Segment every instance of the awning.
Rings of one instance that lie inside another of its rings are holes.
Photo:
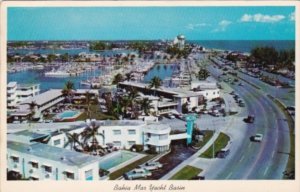
[[[42,164],[43,167],[53,167],[50,165],[46,164]]]
[[[63,171],[64,174],[67,173],[75,174],[73,173],[75,172],[70,170],[67,170]]]
[[[17,169],[12,169],[11,171],[19,173],[21,172]]]
[[[38,161],[32,160],[31,160],[30,159],[29,163],[36,163],[37,165]]]
[[[12,154],[14,155],[9,156],[12,158],[19,158],[19,156]]]

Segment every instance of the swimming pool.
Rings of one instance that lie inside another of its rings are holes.
[[[70,111],[65,111],[56,115],[55,120],[58,121],[75,121],[75,120],[81,113],[80,111],[76,111],[68,110]]]
[[[99,164],[100,168],[107,170],[114,168],[117,166],[138,156],[139,154],[127,151],[120,151],[116,152],[113,152],[113,153],[106,156],[101,160],[100,160]]]

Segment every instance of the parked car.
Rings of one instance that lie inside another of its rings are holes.
[[[248,117],[243,120],[247,123],[253,123],[255,119],[254,115],[248,115]]]
[[[163,167],[163,165],[161,163],[152,161],[151,162],[147,162],[139,166],[139,168],[141,168],[151,171],[151,170],[155,170]]]
[[[245,107],[245,104],[243,103],[239,103],[239,107]]]
[[[171,113],[170,112],[167,116],[169,117],[167,118],[174,119],[175,119],[175,116]]]
[[[141,178],[145,178],[152,175],[152,174],[149,170],[142,168],[135,168],[137,169],[133,169],[133,170],[128,172],[123,175],[126,180],[131,180]]]
[[[243,83],[239,83],[239,86],[243,86],[244,84]]]
[[[257,133],[256,135],[252,136],[251,141],[257,142],[261,142],[263,138],[263,134]]]
[[[219,158],[226,158],[226,156],[228,156],[230,152],[230,151],[229,147],[228,149],[224,148],[225,149],[222,149],[216,153],[216,157]]]

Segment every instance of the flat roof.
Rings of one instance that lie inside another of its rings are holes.
[[[17,82],[9,82],[7,85],[7,87],[11,87],[9,88],[14,87],[17,85]]]
[[[155,90],[163,92],[170,94],[171,94],[175,97],[190,97],[204,95],[201,93],[199,93],[188,90],[185,90],[181,88],[170,88],[162,87],[158,89]],[[124,85],[133,86],[141,88],[148,88],[148,84],[135,82],[122,82],[119,84]]]
[[[145,122],[140,120],[106,120],[104,121],[100,121],[100,126],[132,126],[145,125]]]
[[[11,141],[7,141],[7,148],[16,151],[38,157],[50,160],[71,166],[82,167],[89,164],[97,162],[99,162],[99,158],[94,157],[89,155],[78,152],[73,151],[48,145],[46,144],[38,143],[30,144],[26,144],[18,142]],[[40,162],[43,163],[45,162]]]
[[[48,91],[47,91],[36,96],[25,100],[26,101],[21,102],[21,104],[28,104],[34,101],[38,105],[42,105],[47,102],[56,98],[62,96],[62,92],[61,89],[52,89]]]

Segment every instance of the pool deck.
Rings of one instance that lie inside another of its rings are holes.
[[[128,153],[132,153],[136,154],[136,156],[116,166],[109,169],[108,170],[108,171],[113,172],[126,166],[146,156],[146,155],[133,152],[127,151],[124,152]],[[100,161],[102,161],[108,158],[112,158],[116,153],[122,152],[122,150],[120,151],[113,152],[103,157],[102,156]]]

